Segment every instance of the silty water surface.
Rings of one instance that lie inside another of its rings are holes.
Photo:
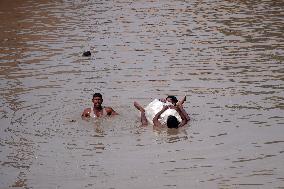
[[[0,5],[0,55],[1,71],[0,148],[1,152],[0,169],[0,188],[16,187],[33,188],[113,188],[117,189],[130,188],[284,188],[284,182],[283,93],[284,79],[283,51],[284,47],[283,32],[283,19],[284,5],[282,1],[222,1],[214,0],[196,1],[155,1],[96,1],[92,0],[54,1],[41,0],[37,1],[15,1],[1,0]],[[155,129],[151,126],[140,127],[138,112],[133,106],[133,100],[145,105],[155,98],[162,98],[169,94],[175,95],[179,98],[186,94],[189,98],[184,105],[192,120],[187,126],[175,131],[164,129]],[[120,115],[114,118],[95,121],[84,121],[79,117],[83,109],[91,106],[91,97],[94,92],[101,92],[104,96],[104,105],[112,106]],[[87,58],[80,55],[86,50],[91,50],[92,56]]]

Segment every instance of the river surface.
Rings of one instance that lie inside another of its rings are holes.
[[[69,189],[87,188],[104,189],[140,189],[151,188],[160,189],[177,188],[181,189],[196,188],[248,189],[246,188],[277,189],[284,188],[284,19],[284,2],[280,0],[140,0],[135,1],[125,0],[0,0],[0,164],[0,188]],[[191,118],[191,122],[179,130],[156,129],[151,126],[141,128],[138,111],[133,107],[133,101],[137,101],[145,106],[155,98],[162,98],[168,95],[188,96],[184,106]],[[111,106],[120,114],[114,118],[84,121],[80,116],[84,108],[92,106],[91,99],[94,92],[102,92],[105,106]],[[88,50],[93,54],[89,57],[83,57],[82,53]]]

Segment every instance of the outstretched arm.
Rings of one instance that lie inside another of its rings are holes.
[[[153,120],[154,126],[161,126],[163,125],[159,122],[158,118],[159,119],[162,113],[166,111],[169,107],[170,106],[163,106],[162,110],[157,113],[154,117]]]
[[[188,115],[184,109],[183,109],[182,105],[178,105],[177,110],[177,111],[181,117],[182,119],[182,121],[179,125],[179,127],[181,127],[185,125],[186,123],[187,125],[187,123],[190,119]]]
[[[185,96],[179,100],[176,104],[178,106],[183,105],[183,104],[186,100],[186,96]]]
[[[182,105],[178,106],[182,114],[183,114],[187,121],[190,121],[190,118],[188,114],[184,109]]]
[[[187,116],[188,116],[184,109],[183,109],[181,105],[177,105],[179,106],[170,106],[171,109],[175,109],[178,113],[180,116],[182,120],[178,127],[182,127],[183,126],[186,124],[187,124],[188,121]]]
[[[148,124],[148,122],[145,114],[145,110],[138,102],[134,101],[134,104],[135,108],[139,110],[141,114],[141,120],[142,126],[147,126]]]

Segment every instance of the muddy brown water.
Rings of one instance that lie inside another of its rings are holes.
[[[51,1],[43,0],[0,0],[0,96],[0,125],[0,188],[94,188],[98,189],[153,188],[161,189],[172,188],[284,188],[284,65],[283,61],[284,43],[284,1],[263,0],[257,1],[204,0],[178,1],[171,0],[159,1],[155,0],[135,1],[55,0]],[[169,94],[175,95],[179,98],[186,94],[188,98],[185,104],[185,108],[192,118],[191,122],[179,130],[155,129],[151,126],[140,127],[138,113],[133,106],[133,100],[145,105],[155,98],[160,98]],[[91,97],[94,92],[101,92],[104,97],[104,105],[112,106],[120,115],[112,119],[84,121],[79,117],[84,108],[91,106]],[[92,57],[81,57],[82,53],[91,49]]]

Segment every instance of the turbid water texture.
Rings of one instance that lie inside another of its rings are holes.
[[[284,9],[284,1],[277,0],[134,0],[0,0],[0,158],[0,189],[16,188],[39,189],[210,189],[284,189]],[[188,98],[184,105],[191,118],[191,122],[179,130],[156,129],[151,126],[145,127],[140,126],[138,111],[133,107],[133,101],[137,101],[145,106],[155,98],[162,98],[167,95],[175,95],[179,98],[186,94]],[[91,97],[94,92],[103,93],[104,105],[113,107],[120,115],[110,119],[83,121],[80,116],[84,108],[92,106]],[[83,57],[82,53],[89,50],[93,54],[89,57]]]

